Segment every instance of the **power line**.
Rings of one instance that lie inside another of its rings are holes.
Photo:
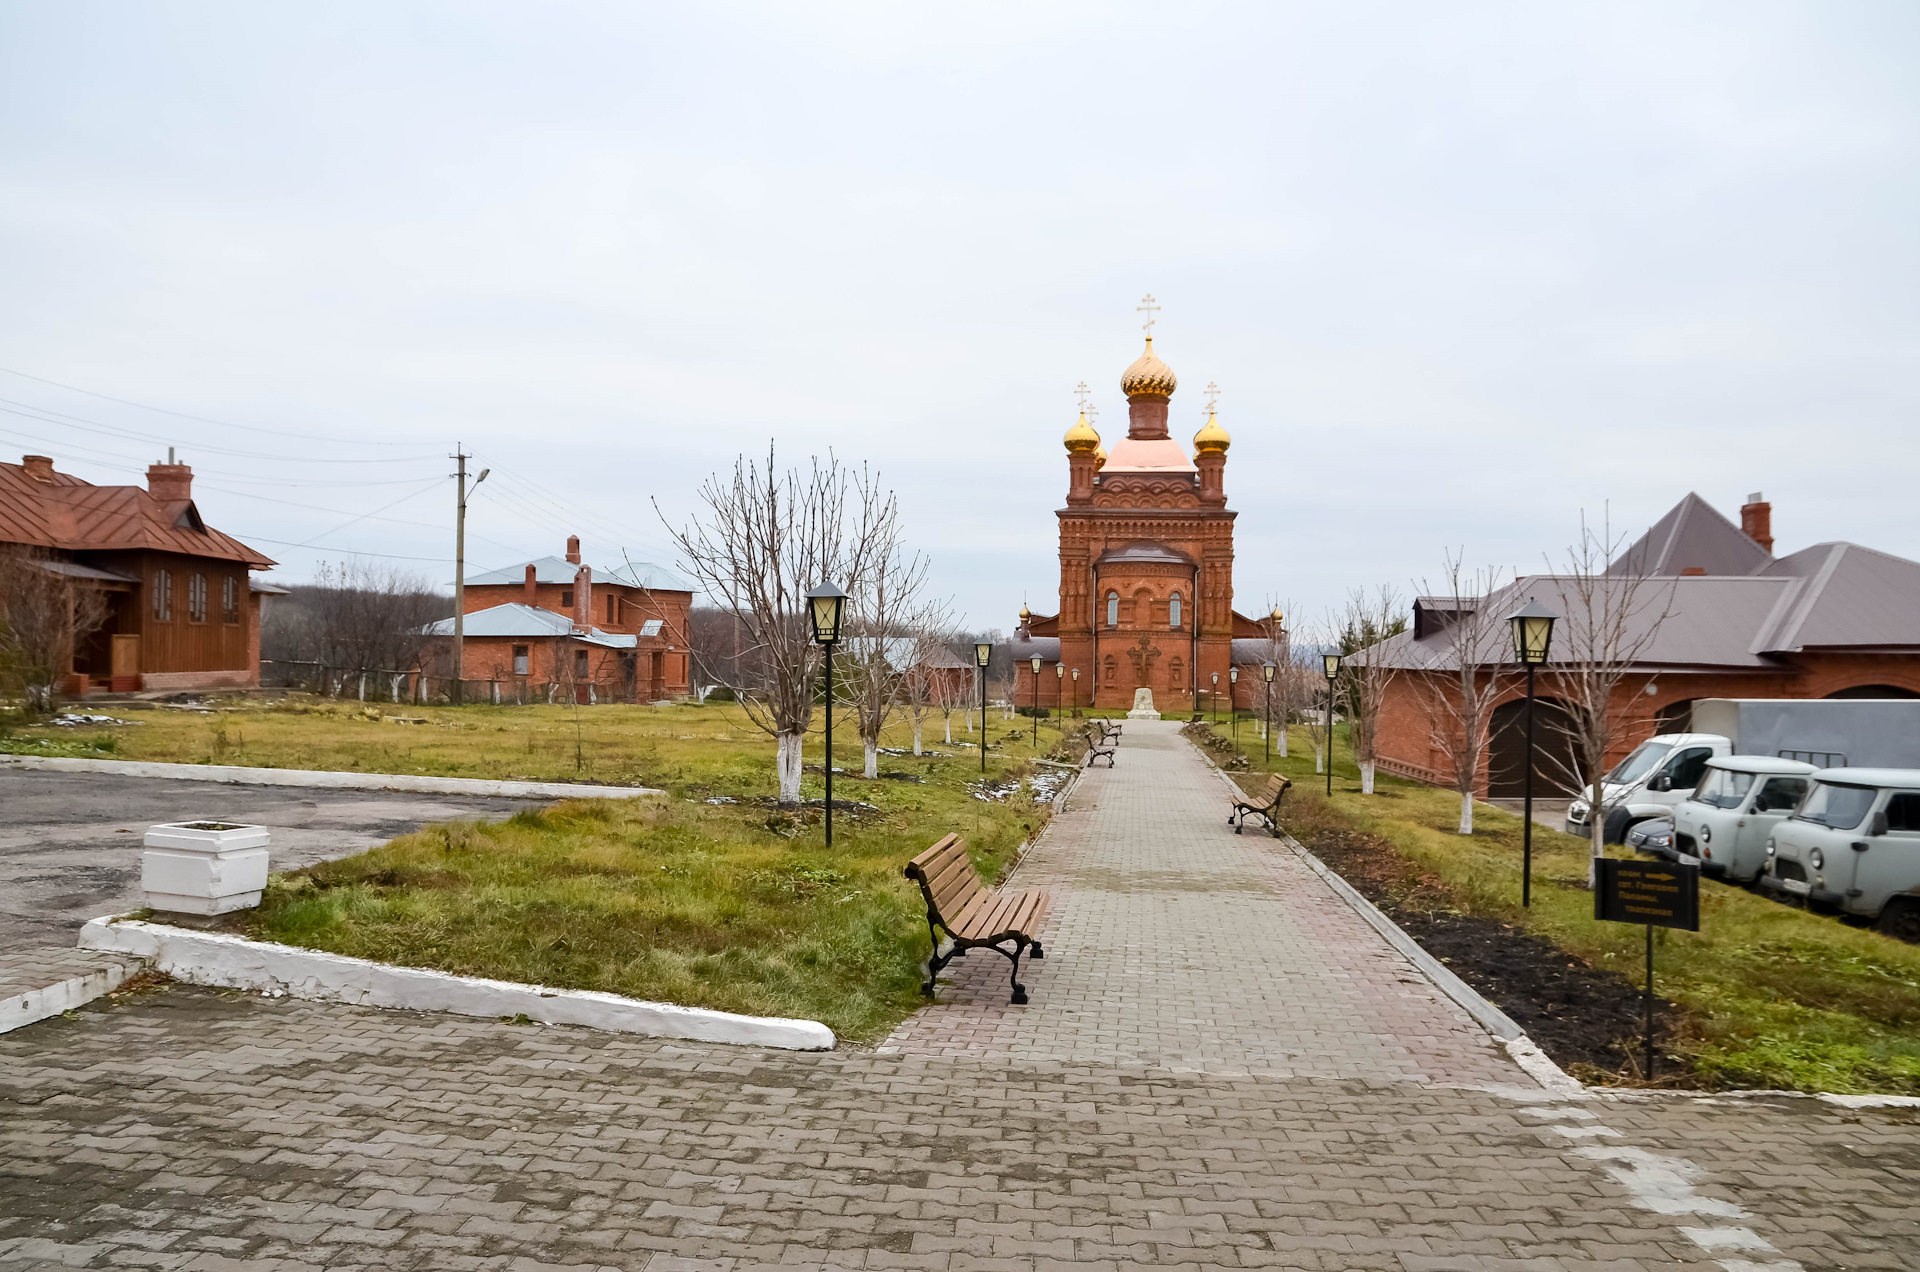
[[[339,549],[323,549],[352,556],[366,556],[390,559],[431,562],[441,564],[452,564],[452,558],[428,557]],[[261,542],[283,547],[306,548],[314,548],[313,544],[294,543],[257,535],[238,533],[233,536],[247,542]]]
[[[6,367],[0,367],[1,372],[39,383],[136,408],[227,428],[310,441],[333,442],[339,439],[297,433],[254,425],[236,424],[117,397],[33,375]],[[415,443],[395,442],[361,442],[356,444],[382,446],[409,446]]]
[[[156,445],[169,445],[168,439],[75,415],[8,399],[0,399],[0,411],[33,419],[60,427],[68,427]],[[202,443],[194,443],[195,450],[235,457],[299,463],[361,464],[382,464],[418,462],[434,458],[431,453],[401,457],[379,458],[323,458],[281,455],[264,452],[241,450]],[[366,444],[353,440],[352,445]]]

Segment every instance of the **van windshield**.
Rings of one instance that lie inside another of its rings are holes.
[[[1696,801],[1724,809],[1738,807],[1745,799],[1755,780],[1754,774],[1709,767],[1706,771],[1692,797]]]
[[[1606,782],[1624,784],[1637,781],[1651,771],[1672,748],[1670,743],[1650,741],[1643,744],[1622,761],[1606,778]]]
[[[1794,819],[1811,821],[1834,829],[1849,830],[1859,826],[1877,797],[1878,791],[1872,788],[1822,783],[1816,783],[1812,792],[1794,815]]]

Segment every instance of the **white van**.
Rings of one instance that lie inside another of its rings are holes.
[[[1792,815],[1778,824],[1766,846],[1767,861],[1760,885],[1876,921],[1881,931],[1905,940],[1920,942],[1920,769],[1821,768],[1811,775],[1812,789]]]
[[[1797,807],[1810,786],[1810,775],[1819,770],[1811,763],[1761,756],[1726,756],[1709,759],[1697,787],[1675,808],[1672,853],[1682,864],[1699,864],[1704,874],[1724,877],[1736,883],[1750,883],[1759,876],[1766,861],[1765,844],[1777,825]]]
[[[1685,733],[1660,735],[1641,744],[1604,777],[1602,787],[1606,842],[1623,842],[1630,826],[1647,818],[1671,816],[1677,805],[1698,785],[1708,760],[1733,753],[1733,741],[1722,735]],[[1565,824],[1566,833],[1584,838],[1589,835],[1590,800],[1584,794],[1570,805]]]

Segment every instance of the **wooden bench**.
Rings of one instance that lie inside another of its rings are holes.
[[[1276,773],[1270,777],[1258,795],[1253,797],[1251,802],[1244,800],[1236,800],[1228,821],[1234,825],[1236,834],[1242,833],[1245,818],[1250,815],[1261,817],[1265,820],[1271,835],[1278,838],[1279,830],[1277,812],[1284,795],[1291,785],[1290,780]]]
[[[1116,752],[1119,738],[1117,732],[1108,734],[1092,742],[1087,757],[1086,766],[1090,769],[1097,759],[1105,758],[1110,768],[1114,766]]]
[[[1033,959],[1044,959],[1044,950],[1035,936],[1047,910],[1051,895],[1044,890],[998,891],[986,887],[959,836],[950,834],[907,864],[904,874],[918,883],[924,897],[933,948],[921,992],[933,998],[938,974],[947,963],[974,948],[991,948],[1011,960],[1012,1004],[1025,1004],[1029,999],[1017,976],[1021,955],[1030,947]],[[940,933],[947,933],[948,949],[942,954]]]

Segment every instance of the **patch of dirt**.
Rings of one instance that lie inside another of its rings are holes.
[[[1420,871],[1380,838],[1340,828],[1290,820],[1289,832],[1452,971],[1518,1023],[1557,1064],[1587,1083],[1644,1085],[1645,999],[1640,985],[1619,972],[1595,967],[1542,937],[1493,918],[1461,912],[1439,878]],[[1667,1054],[1685,1032],[1685,1010],[1665,998],[1655,998],[1655,1040],[1659,1067],[1655,1086],[1694,1086],[1686,1059]]]

